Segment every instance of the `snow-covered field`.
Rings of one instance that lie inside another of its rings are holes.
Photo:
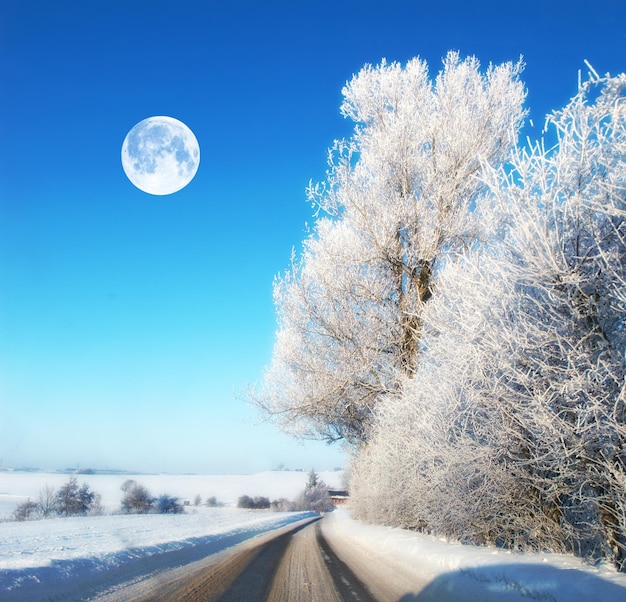
[[[89,517],[62,518],[25,522],[8,522],[0,524],[0,599],[27,602],[51,599],[75,599],[76,593],[89,589],[92,580],[107,581],[111,586],[140,576],[195,561],[230,547],[262,533],[302,519],[312,513],[274,513],[266,511],[251,511],[234,508],[205,508],[178,515],[113,515]]]
[[[113,585],[121,579],[131,579],[148,571],[157,571],[176,563],[183,564],[222,550],[262,533],[301,519],[308,513],[279,513],[243,510],[233,507],[240,495],[293,498],[303,490],[308,477],[307,472],[273,471],[251,475],[77,475],[80,483],[87,482],[91,489],[101,494],[103,507],[110,512],[118,510],[123,493],[119,486],[130,477],[143,485],[154,495],[165,493],[193,502],[196,495],[202,496],[203,502],[210,496],[229,506],[217,508],[190,505],[182,515],[130,515],[108,514],[103,516],[60,518],[23,522],[0,522],[0,600],[32,601],[62,595],[69,583],[77,593],[93,579],[101,580],[104,573]],[[68,481],[70,475],[54,473],[0,472],[0,517],[9,518],[18,503],[29,498],[35,500],[41,488],[48,484],[56,489]],[[339,487],[341,483],[341,472],[320,472],[319,476],[330,486]]]

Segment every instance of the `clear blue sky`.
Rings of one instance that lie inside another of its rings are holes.
[[[299,445],[266,425],[256,425],[258,415],[235,395],[259,379],[270,360],[275,328],[271,281],[288,265],[291,249],[303,240],[305,222],[313,218],[303,192],[309,180],[323,180],[328,146],[352,130],[339,114],[342,85],[365,64],[424,57],[435,73],[448,49],[476,55],[484,65],[525,56],[529,107],[535,123],[541,126],[545,112],[561,106],[575,93],[578,73],[587,58],[599,73],[626,71],[626,2],[622,0],[448,2],[319,0],[306,2],[110,0],[96,2],[5,0],[0,9],[0,454],[2,466],[99,467],[190,472],[250,472],[278,466],[326,469],[344,464],[341,450],[321,444]],[[120,165],[120,148],[127,131],[139,120],[156,114],[182,119],[195,133],[202,149],[198,176],[181,192],[165,197],[150,196],[131,186]]]

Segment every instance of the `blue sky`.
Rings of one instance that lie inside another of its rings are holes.
[[[339,115],[342,85],[365,64],[424,57],[435,73],[448,49],[476,55],[484,65],[524,57],[530,114],[539,127],[547,110],[560,107],[575,93],[578,73],[587,58],[599,73],[626,71],[626,4],[623,0],[475,2],[369,1],[207,1],[111,0],[95,2],[5,0],[0,11],[0,376],[0,466],[88,467],[180,472],[253,472],[279,466],[328,469],[344,464],[342,450],[319,443],[300,445],[266,424],[236,395],[259,379],[270,360],[275,328],[272,278],[287,267],[292,247],[298,246],[313,215],[303,193],[309,180],[324,179],[327,149],[335,139],[349,134],[352,126]],[[168,115],[187,123],[200,142],[201,164],[194,181],[177,194],[157,198],[139,191],[126,179],[119,160],[122,141],[132,125],[151,115]]]

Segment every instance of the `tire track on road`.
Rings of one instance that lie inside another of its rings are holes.
[[[295,600],[303,602],[341,602],[342,598],[337,590],[323,558],[317,540],[318,522],[294,535],[287,550],[276,571],[268,598],[268,602],[284,602],[290,600]]]
[[[238,546],[217,558],[208,558],[206,563],[201,562],[198,567],[172,579],[157,578],[150,583],[144,585],[144,593],[124,599],[134,602],[214,602],[220,600],[231,601],[240,600],[250,602],[266,599],[275,569],[290,542],[293,534],[319,520],[318,516],[296,526],[282,528],[276,533],[267,534]]]
[[[369,602],[376,600],[350,569],[334,552],[320,530],[320,518],[316,517],[291,527],[287,527],[237,546],[229,551],[210,557],[191,566],[185,572],[178,568],[170,574],[156,575],[141,584],[132,585],[125,596],[122,589],[114,599],[115,602],[226,602]]]
[[[375,602],[376,598],[374,598],[363,582],[357,577],[347,564],[340,559],[335,553],[323,535],[319,524],[315,524],[315,529],[317,538],[317,542],[323,558],[328,568],[330,574],[335,581],[335,585],[341,597],[340,599],[346,601],[352,600],[358,602]]]

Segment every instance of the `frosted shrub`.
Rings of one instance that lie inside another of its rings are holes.
[[[123,513],[136,514],[143,514],[151,512],[154,507],[155,499],[145,487],[137,483],[135,480],[129,479],[122,484],[121,489],[124,493],[121,503],[121,510]]]
[[[506,379],[500,396],[511,418],[509,432],[512,461],[524,467],[524,477],[536,493],[538,508],[558,521],[568,547],[583,555],[611,557],[622,567],[626,542],[623,507],[626,493],[626,408],[624,395],[626,330],[626,75],[612,78],[591,78],[566,108],[549,117],[558,137],[555,149],[546,152],[539,146],[516,156],[512,177],[501,175],[492,184],[512,226],[504,244],[511,285],[507,301],[515,320],[499,318],[497,325],[505,337],[517,343],[517,350],[503,366]]]
[[[31,520],[39,516],[39,507],[37,503],[29,499],[26,500],[26,501],[19,503],[13,513],[14,520],[21,522]]]

